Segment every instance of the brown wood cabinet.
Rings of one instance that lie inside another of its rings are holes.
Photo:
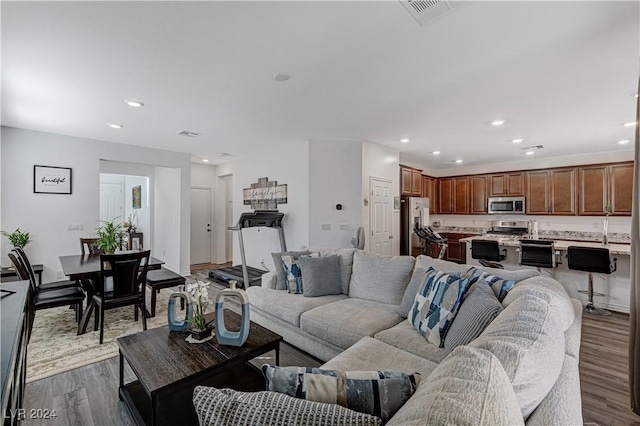
[[[515,172],[513,173],[504,173],[488,175],[489,185],[489,196],[520,196],[524,195],[524,172]]]
[[[438,181],[438,212],[441,214],[449,214],[453,213],[453,178],[439,178]]]
[[[404,166],[400,166],[400,190],[401,196],[409,196],[422,197],[422,170],[416,169],[409,167]]]
[[[437,185],[437,180],[438,179],[423,175],[422,178],[422,197],[429,198],[430,202],[430,214],[435,214],[437,211],[437,202],[438,198],[437,195],[438,190]]]
[[[605,215],[605,207],[607,203],[611,203],[612,215],[625,216],[631,215],[631,208],[633,192],[633,162],[624,163],[584,166],[578,168],[579,208],[579,215]]]
[[[564,168],[558,169],[545,170],[526,172],[526,213],[531,214],[572,215],[576,215],[576,168]]]
[[[468,177],[456,177],[454,179],[453,188],[454,192],[453,197],[453,210],[454,214],[469,214],[469,181]]]
[[[471,176],[469,179],[469,192],[470,196],[469,211],[470,214],[487,214],[487,178],[484,176]]]
[[[549,178],[547,170],[541,171],[526,172],[526,214],[548,214],[549,194]]]
[[[466,263],[466,243],[458,241],[461,239],[470,236],[470,235],[458,233],[441,233],[442,236],[447,239],[448,247],[444,259],[450,261],[458,263]]]

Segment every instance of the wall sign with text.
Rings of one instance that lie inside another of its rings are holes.
[[[287,203],[287,184],[282,184],[278,185],[277,181],[269,181],[267,177],[259,178],[257,183],[253,183],[250,188],[243,189],[243,205],[251,205],[251,209],[266,210],[276,209],[279,204]]]
[[[72,194],[72,169],[63,167],[48,166],[34,165],[34,193],[67,194]]]

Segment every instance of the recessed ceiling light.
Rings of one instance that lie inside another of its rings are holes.
[[[125,100],[125,103],[130,106],[132,107],[136,107],[136,108],[144,106],[144,103],[140,101],[134,100]]]
[[[530,151],[526,151],[525,154],[528,155],[532,155],[536,152],[531,150]]]
[[[639,96],[639,95],[640,94],[636,93],[632,95],[634,96],[633,97],[637,99]]]
[[[124,127],[123,125],[114,123],[107,123],[108,126],[115,129],[120,129]]]
[[[495,120],[491,122],[492,125],[497,127],[502,125],[505,124],[505,120]]]
[[[220,153],[217,155],[220,157],[227,157],[231,156],[231,154],[224,152]]]
[[[275,74],[273,77],[274,80],[278,82],[285,82],[289,80],[290,78],[291,77],[287,74],[281,73],[283,74]]]
[[[515,144],[518,144],[524,141],[524,138],[513,138],[511,142]]]
[[[209,161],[208,159],[203,159],[202,161],[206,163],[210,162]]]
[[[442,152],[438,151],[433,151],[432,154],[434,155],[438,155]]]
[[[634,122],[627,122],[622,125],[625,127],[632,127],[636,125],[636,124],[635,120]]]
[[[455,163],[459,164],[463,162],[463,161],[462,159],[458,159],[454,161],[456,162]]]
[[[619,139],[618,144],[626,144],[630,142],[630,140],[620,140]]]
[[[404,139],[400,139],[400,142],[404,144],[409,143],[410,141],[410,139],[406,138],[402,138]]]

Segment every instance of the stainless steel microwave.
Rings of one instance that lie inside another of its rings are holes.
[[[488,214],[525,214],[525,197],[488,197]]]

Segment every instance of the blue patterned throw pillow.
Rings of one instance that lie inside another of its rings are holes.
[[[420,373],[415,373],[380,371],[346,371],[299,367],[281,367],[264,364],[262,370],[267,382],[267,390],[286,394],[293,397],[323,403],[337,404],[352,410],[381,418],[385,424],[402,406],[413,394],[420,382],[421,377]]]
[[[478,281],[484,281],[489,285],[500,302],[505,298],[507,294],[515,285],[515,281],[511,280],[507,280],[491,274],[487,273],[473,267],[468,274],[469,282],[469,286]]]
[[[311,254],[298,256],[286,255],[282,255],[282,262],[285,274],[285,279],[288,292],[295,294],[303,294],[303,286],[302,273],[298,261],[300,257],[320,257],[319,253],[309,253]]]
[[[422,285],[417,293],[408,317],[408,321],[430,342],[440,347],[444,347],[445,337],[463,300],[464,294],[468,286],[468,279],[435,270],[430,268]]]

